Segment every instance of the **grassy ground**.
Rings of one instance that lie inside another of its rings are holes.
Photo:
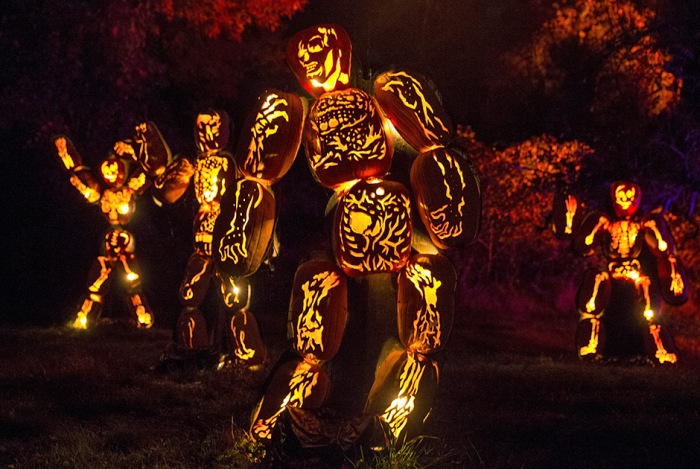
[[[696,467],[700,458],[700,377],[697,356],[686,352],[680,365],[655,367],[626,364],[580,363],[570,346],[575,324],[568,318],[539,323],[504,315],[479,322],[473,313],[466,313],[456,320],[435,404],[427,423],[428,449],[436,452],[418,462],[437,462],[435,467]],[[252,373],[232,367],[219,372],[184,371],[159,375],[152,370],[170,337],[170,330],[133,331],[112,326],[80,334],[60,328],[0,329],[0,467],[60,467],[83,468],[116,467],[194,468],[205,467],[258,467],[254,460],[262,454],[244,435],[267,370]],[[354,460],[348,467],[367,467]]]

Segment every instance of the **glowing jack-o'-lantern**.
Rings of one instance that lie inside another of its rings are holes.
[[[642,193],[641,189],[637,184],[622,182],[612,184],[611,189],[611,196],[615,213],[620,218],[627,218],[632,216],[637,210],[641,203]]]
[[[418,354],[404,351],[395,351],[390,354],[380,367],[368,397],[364,412],[366,416],[380,415],[388,424],[395,439],[399,445],[420,434],[424,422],[431,409],[434,396],[436,392],[438,383],[438,365],[433,361],[425,359]]]
[[[397,272],[409,261],[412,236],[412,226],[409,195],[405,187],[398,182],[374,179],[358,181],[343,195],[335,209],[333,228],[333,239],[336,261],[347,275],[354,277],[377,273]]]
[[[223,111],[210,110],[199,114],[196,119],[195,128],[195,142],[199,152],[203,154],[224,151],[228,145],[231,131],[229,118],[227,113]]]
[[[552,213],[554,234],[559,239],[565,240],[573,238],[574,233],[578,232],[580,226],[584,217],[584,205],[577,195],[563,192],[559,192],[554,195]]]
[[[378,102],[391,121],[394,127],[404,139],[419,152],[423,152],[446,145],[453,129],[449,117],[444,110],[437,95],[426,79],[416,74],[403,71],[389,71],[381,74],[374,80],[374,94]]]
[[[199,351],[208,349],[211,345],[208,336],[206,322],[200,310],[195,307],[186,307],[181,312],[176,324],[174,340],[175,344],[186,349],[191,350]]]
[[[212,245],[212,256],[218,269],[221,273],[235,278],[244,277],[253,273],[257,270],[267,253],[274,227],[275,217],[275,201],[272,192],[256,180],[241,179],[222,196],[221,203],[221,211],[216,220],[213,232]]]
[[[393,150],[392,143],[385,129],[385,120],[374,99],[363,91],[356,89],[348,89],[325,94],[318,98],[310,109],[303,135],[305,150],[311,171],[320,184],[328,188],[335,189],[347,182],[359,179],[373,177],[382,177],[389,171]]]
[[[330,360],[336,353],[340,345],[347,317],[347,280],[344,274],[333,261],[313,260],[304,263],[298,268],[294,278],[290,303],[289,316],[293,334],[294,346],[304,359],[315,363]]]
[[[349,84],[352,46],[348,35],[342,27],[334,24],[327,24],[306,29],[294,35],[288,43],[286,53],[287,62],[295,75],[304,88],[316,97],[326,92],[347,88]]]
[[[248,116],[244,133],[241,137],[236,154],[236,163],[245,177],[257,179],[272,184],[289,170],[295,158],[300,145],[303,126],[304,109],[300,98],[294,94],[277,91],[270,91],[261,96],[254,111]]]
[[[579,311],[584,312],[590,315],[597,315],[604,311],[609,303],[611,294],[611,282],[609,274],[607,272],[595,270],[588,270],[585,274],[576,296],[576,305]]]
[[[261,339],[257,322],[253,314],[251,314],[244,309],[242,309],[233,313],[229,323],[227,334],[230,347],[235,358],[249,367],[257,367],[264,363],[266,356],[266,349]]]
[[[481,203],[479,181],[470,164],[459,155],[449,150],[442,148],[420,154],[413,163],[410,175],[412,188],[415,196],[419,214],[434,244],[441,249],[462,245],[474,239],[479,230]]]
[[[100,168],[100,172],[106,184],[111,187],[118,187],[123,185],[126,178],[126,171],[124,163],[120,160],[116,158],[108,158],[101,163]]]
[[[454,316],[454,293],[456,286],[456,273],[450,261],[445,257],[438,254],[432,255],[419,255],[412,256],[409,262],[399,275],[398,280],[398,298],[397,296],[399,338],[404,346],[411,351],[428,354],[442,350],[445,346],[452,327]]]
[[[278,366],[263,397],[254,410],[250,432],[254,439],[263,443],[269,443],[279,415],[287,406],[300,407],[307,409],[316,409],[321,406],[327,394],[329,385],[329,378],[325,371],[319,366],[297,359],[293,359]]]

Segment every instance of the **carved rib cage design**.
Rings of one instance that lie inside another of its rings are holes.
[[[399,393],[382,415],[382,418],[388,423],[395,438],[399,435],[406,425],[408,417],[414,409],[415,405],[415,399],[421,379],[425,370],[425,364],[416,360],[413,354],[409,353],[406,361],[403,366],[399,381]]]
[[[313,276],[312,280],[303,283],[302,290],[304,294],[303,305],[303,311],[299,316],[297,321],[296,338],[296,346],[297,350],[308,352],[312,353],[317,350],[324,351],[323,335],[324,327],[322,323],[323,319],[320,309],[320,304],[329,294],[332,289],[339,285],[339,275],[335,272],[324,271]]]
[[[387,190],[384,185],[361,182],[354,185],[343,198],[338,229],[339,247],[342,253],[340,264],[347,273],[364,274],[376,272],[391,272],[397,270],[407,263],[412,237],[412,227],[410,213],[410,202],[408,196],[402,192]]]
[[[445,152],[434,152],[433,157],[443,176],[443,183],[445,190],[445,197],[449,202],[439,208],[430,212],[429,214],[431,229],[440,240],[460,237],[463,231],[463,209],[465,205],[465,200],[464,196],[465,186],[464,174],[462,169],[454,157]]]
[[[225,146],[228,136],[222,133],[222,120],[220,114],[215,112],[211,113],[202,113],[198,115],[196,122],[196,142],[198,150],[203,153],[216,151],[221,149]]]
[[[423,304],[417,313],[413,325],[413,337],[411,342],[415,343],[420,350],[425,349],[434,350],[440,348],[441,344],[442,327],[440,318],[440,314],[437,309],[438,293],[438,289],[442,286],[442,282],[433,276],[431,272],[420,265],[416,263],[410,263],[406,269],[406,276],[411,282],[419,293],[423,301]]]
[[[265,163],[265,140],[271,136],[277,133],[280,125],[275,122],[281,119],[288,123],[290,118],[286,109],[289,105],[288,101],[275,94],[270,94],[266,99],[261,109],[257,114],[252,131],[253,136],[248,147],[248,153],[243,168],[251,174],[256,175],[263,171]]]
[[[634,247],[639,233],[640,224],[633,221],[623,220],[619,220],[611,223],[607,228],[611,238],[609,247],[613,256],[622,258],[635,257],[637,253],[633,252]]]
[[[265,419],[257,419],[252,427],[252,432],[258,440],[269,440],[271,437],[271,433],[281,412],[288,406],[302,408],[304,403],[304,400],[310,396],[319,379],[319,372],[311,369],[312,365],[302,361],[296,368],[289,382],[288,387],[289,391],[282,401],[278,410],[271,416]]]
[[[218,250],[221,261],[231,260],[235,264],[248,257],[248,252],[247,225],[250,220],[252,210],[256,208],[261,202],[264,195],[262,186],[252,181],[242,179],[237,182],[235,196],[235,210],[234,215],[230,221],[229,228],[219,243]]]
[[[379,111],[370,96],[361,90],[349,89],[344,91],[325,94],[319,98],[314,107],[314,111],[310,119],[310,124],[314,132],[320,137],[320,154],[309,155],[311,167],[314,172],[336,166],[344,162],[355,162],[383,158],[387,151],[387,144]]]
[[[218,156],[205,156],[197,159],[194,180],[194,188],[197,199],[200,204],[220,200],[226,189],[226,174],[229,169],[229,162],[226,157]]]
[[[134,209],[133,191],[125,186],[118,189],[110,188],[104,191],[100,200],[100,204],[101,210],[111,225],[122,225],[128,223],[133,213]]]
[[[397,95],[403,104],[414,111],[426,137],[427,137],[433,142],[439,142],[449,134],[449,130],[445,124],[436,114],[432,106],[427,100],[424,93],[422,84],[413,77],[405,72],[399,72],[393,73],[387,72],[388,81],[381,87],[382,91],[386,91]]]

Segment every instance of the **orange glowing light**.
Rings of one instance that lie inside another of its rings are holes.
[[[409,353],[408,358],[403,367],[399,382],[399,394],[391,403],[381,416],[388,423],[394,437],[397,438],[406,425],[408,417],[414,409],[415,405],[415,399],[422,376],[426,365],[416,360],[413,354]]]

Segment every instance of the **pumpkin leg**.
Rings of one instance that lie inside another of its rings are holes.
[[[150,328],[153,324],[153,315],[145,297],[139,293],[133,293],[128,298],[127,305],[132,316],[139,328]]]
[[[601,320],[602,314],[596,315],[592,315],[588,313],[581,313],[581,318],[577,328],[576,337],[576,346],[579,357],[583,359],[595,359],[602,355],[605,342],[605,330],[604,325]]]
[[[675,345],[672,337],[667,328],[662,328],[662,326],[657,324],[649,324],[649,335],[645,341],[648,356],[653,357],[659,364],[668,363],[672,364],[677,362],[677,354],[675,353]]]
[[[101,312],[103,298],[109,291],[111,287],[112,271],[112,264],[109,258],[102,256],[98,256],[94,262],[88,275],[88,292],[84,298],[73,322],[72,327],[78,329],[86,329],[93,323],[97,321]]]

